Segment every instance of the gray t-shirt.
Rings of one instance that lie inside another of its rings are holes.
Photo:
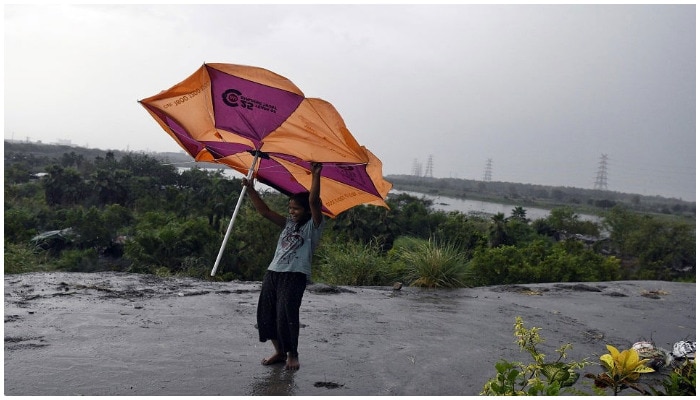
[[[274,257],[267,269],[278,272],[301,272],[310,277],[311,273],[312,256],[320,240],[322,231],[325,226],[325,218],[323,218],[321,223],[318,228],[314,227],[313,219],[309,219],[297,232],[296,227],[296,223],[292,221],[291,217],[287,217],[287,221],[285,226],[279,237]]]

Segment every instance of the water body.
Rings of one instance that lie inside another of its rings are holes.
[[[476,200],[452,198],[450,197],[438,196],[415,192],[396,190],[391,190],[390,194],[399,194],[404,193],[415,197],[427,199],[433,201],[433,209],[446,212],[457,211],[466,214],[480,214],[495,215],[502,212],[506,217],[512,215],[512,210],[518,206],[514,204],[506,204]],[[550,215],[550,210],[539,208],[526,206],[522,206],[526,213],[526,217],[531,220],[546,218]],[[578,214],[581,220],[589,220],[595,222],[599,222],[600,218],[596,216],[583,214]]]
[[[432,195],[416,192],[405,191],[392,189],[389,194],[399,194],[404,193],[419,198],[425,198],[433,201],[433,209],[439,211],[457,211],[466,214],[478,214],[495,215],[502,212],[506,217],[511,215],[513,209],[519,205],[507,204],[483,201],[477,200],[463,199]],[[522,206],[526,212],[526,217],[531,220],[549,217],[550,211],[546,209]],[[224,168],[223,172],[225,176],[231,179],[239,179],[244,176],[231,168]],[[578,214],[581,220],[589,220],[595,222],[600,222],[600,218],[596,216],[584,214]],[[262,191],[274,189],[258,182],[256,185],[257,189]],[[180,173],[190,168],[184,167],[178,167]]]

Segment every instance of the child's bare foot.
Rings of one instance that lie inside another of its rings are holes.
[[[261,363],[263,365],[271,365],[284,362],[286,361],[286,357],[282,354],[278,353],[275,353],[275,354],[269,357],[262,360]]]
[[[286,365],[285,366],[285,370],[289,370],[294,371],[299,370],[300,366],[300,364],[297,357],[291,356],[291,355],[287,357]]]

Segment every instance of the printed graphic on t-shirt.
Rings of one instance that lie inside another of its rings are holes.
[[[296,250],[300,248],[304,243],[304,239],[300,232],[295,230],[293,225],[287,227],[284,232],[280,246],[280,250],[282,251],[282,255],[279,259],[279,264],[289,264],[293,259],[296,255]]]

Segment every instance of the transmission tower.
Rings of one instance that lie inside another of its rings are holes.
[[[427,165],[425,171],[424,177],[431,177],[432,179],[433,173],[433,156],[431,155],[430,154],[427,163]]]
[[[492,181],[491,180],[492,174],[492,159],[488,159],[486,163],[486,165],[484,173],[483,181],[488,182]]]
[[[607,165],[608,157],[606,154],[602,154],[600,159],[598,169],[594,186],[594,189],[599,190],[607,190]]]
[[[418,161],[417,159],[414,159],[412,170],[412,175],[421,177],[420,176],[422,175],[422,166]]]

